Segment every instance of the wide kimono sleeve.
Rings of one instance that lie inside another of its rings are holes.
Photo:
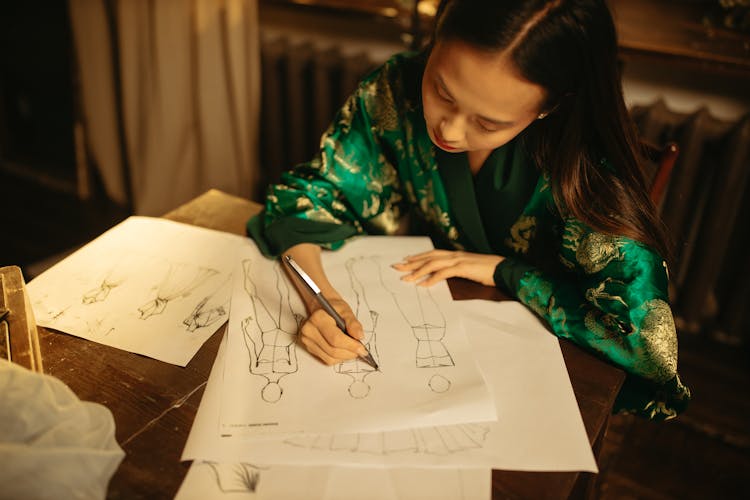
[[[262,252],[269,256],[276,256],[295,244],[309,242],[333,249],[338,248],[344,240],[356,234],[394,232],[400,218],[402,197],[400,183],[395,165],[399,161],[397,149],[391,147],[383,138],[385,130],[392,134],[399,129],[399,118],[394,96],[394,81],[399,79],[397,62],[391,60],[364,80],[338,113],[332,124],[322,137],[319,151],[313,159],[283,174],[280,183],[269,187],[263,212],[249,221],[247,227],[248,233],[258,244]]]
[[[631,239],[595,232],[578,220],[567,220],[565,224],[559,258],[569,271],[564,273],[546,273],[515,258],[508,258],[499,265],[495,276],[498,284],[502,284],[531,309],[547,321],[554,333],[602,356],[626,370],[628,375],[615,404],[615,411],[629,411],[653,419],[663,420],[674,417],[686,407],[691,393],[681,382],[677,373],[677,337],[671,309],[668,303],[668,276],[665,261],[649,247]]]

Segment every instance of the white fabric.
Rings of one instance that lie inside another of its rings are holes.
[[[80,89],[82,119],[85,125],[86,144],[88,157],[94,163],[109,198],[123,206],[128,202],[124,180],[117,121],[115,89],[114,85],[111,44],[111,36],[108,29],[104,3],[84,0],[70,0],[69,9],[74,42]]]
[[[90,499],[105,498],[108,483],[125,455],[114,439],[115,426],[111,412],[104,406],[94,403],[80,401],[64,383],[51,376],[39,374],[4,360],[0,360],[0,499]]]
[[[81,83],[81,98],[87,144],[92,163],[98,168],[108,195],[115,201],[126,202],[127,190],[122,166],[111,58],[113,41],[119,45],[119,70],[122,100],[122,122],[134,212],[141,215],[160,215],[212,188],[248,198],[253,194],[258,176],[258,145],[260,110],[260,65],[257,0],[128,2],[115,2],[116,33],[108,32],[104,1],[71,0],[69,4]]]

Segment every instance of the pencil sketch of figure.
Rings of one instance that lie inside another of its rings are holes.
[[[115,327],[110,325],[103,319],[97,318],[93,318],[95,319],[85,321],[89,335],[92,337],[100,337],[109,335],[115,331]]]
[[[198,303],[189,316],[183,320],[183,324],[186,325],[188,331],[194,331],[199,328],[209,326],[219,320],[225,320],[228,313],[230,298],[230,289],[231,275],[213,292],[205,297]]]
[[[345,434],[302,434],[284,439],[285,444],[303,449],[386,455],[402,453],[438,455],[448,455],[482,448],[491,428],[483,424],[459,424],[447,426],[420,428],[389,432]]]
[[[461,424],[456,425],[417,429],[417,434],[419,442],[419,448],[423,453],[435,455],[446,455],[481,448],[490,429],[488,426],[480,424]]]
[[[72,306],[68,305],[63,308],[57,309],[50,308],[47,304],[49,298],[46,294],[42,297],[34,301],[33,306],[34,313],[38,321],[49,321],[58,320],[63,317],[67,311]]]
[[[273,265],[276,297],[259,297],[251,271],[252,260],[243,260],[244,287],[250,299],[253,313],[242,321],[241,325],[250,359],[249,371],[253,374],[264,377],[267,383],[261,390],[261,398],[268,403],[274,403],[280,400],[283,393],[280,381],[283,377],[298,370],[296,351],[297,334],[302,315],[296,314],[291,305],[289,287],[278,264]]]
[[[138,308],[140,315],[140,319],[146,319],[154,315],[163,313],[166,307],[169,302],[178,298],[189,296],[191,292],[203,284],[210,278],[219,272],[209,268],[201,267],[195,268],[194,266],[186,264],[171,264],[169,269],[164,278],[157,289],[156,297]]]
[[[414,430],[403,430],[399,431],[366,433],[330,434],[312,434],[306,433],[292,436],[284,440],[285,444],[299,448],[313,450],[360,453],[375,455],[387,455],[405,452],[415,453],[419,452],[418,441]]]
[[[106,276],[99,285],[99,286],[88,291],[82,296],[82,304],[91,304],[104,301],[109,295],[112,289],[120,285],[123,281],[114,280]]]
[[[367,278],[367,273],[379,272],[379,266],[377,262],[367,258],[353,258],[347,260],[345,265],[349,278],[350,284],[355,296],[353,307],[355,314],[361,323],[364,331],[364,338],[362,342],[375,361],[380,364],[377,348],[375,332],[379,313],[371,309],[366,297],[365,288],[361,282],[377,282]],[[334,369],[337,373],[349,375],[353,379],[348,389],[349,394],[354,398],[359,399],[366,397],[369,393],[371,388],[365,379],[371,374],[377,370],[359,358],[355,358],[336,365]]]
[[[256,492],[260,479],[262,469],[252,464],[246,463],[219,463],[206,461],[199,464],[208,466],[211,470],[215,479],[218,489],[223,493],[243,493],[248,492],[252,493]]]
[[[82,304],[92,304],[105,301],[109,296],[112,290],[124,283],[128,275],[138,263],[137,257],[130,255],[124,255],[107,271],[104,274],[99,285],[85,292],[82,298]]]
[[[398,309],[411,328],[417,343],[415,355],[415,360],[417,368],[435,368],[455,366],[454,360],[443,342],[446,334],[446,319],[428,288],[413,286],[408,293],[413,294],[414,300],[410,302],[391,290],[383,283],[384,287],[391,293]],[[440,393],[448,391],[452,385],[444,375],[434,374],[429,379],[427,385],[433,392]],[[418,307],[406,308],[401,304],[415,303]],[[404,296],[408,292],[401,292]]]
[[[446,323],[443,315],[428,288],[414,286],[414,291],[419,307],[407,312],[399,306],[400,310],[411,326],[414,335],[417,340],[416,357],[416,366],[420,368],[446,366],[454,366],[452,357],[443,343],[446,331]]]
[[[451,382],[444,376],[440,374],[435,374],[431,376],[428,382],[428,385],[433,392],[439,393],[443,393],[448,391],[451,386]]]

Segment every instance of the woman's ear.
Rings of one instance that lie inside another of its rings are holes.
[[[537,117],[540,120],[545,118],[551,113],[555,112],[560,106],[563,102],[564,99],[571,97],[575,95],[575,93],[570,92],[563,95],[563,99],[558,102],[553,106],[545,111],[539,113]]]

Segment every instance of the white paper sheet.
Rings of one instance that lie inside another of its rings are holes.
[[[232,312],[228,327],[228,348],[221,413],[221,430],[224,435],[306,432],[367,432],[459,423],[496,420],[495,406],[473,356],[463,327],[457,315],[446,282],[429,289],[400,281],[401,274],[389,266],[407,255],[432,248],[429,238],[364,237],[351,242],[337,252],[323,252],[323,263],[330,281],[352,307],[364,327],[367,347],[380,366],[377,371],[359,359],[331,367],[314,358],[303,348],[295,345],[297,329],[306,312],[292,283],[288,282],[279,262],[263,258],[250,241],[240,253],[232,297]]]
[[[524,306],[515,302],[491,302],[475,300],[455,303],[463,315],[473,349],[497,402],[499,419],[498,423],[465,425],[391,432],[336,436],[307,434],[273,441],[250,440],[239,436],[220,437],[218,428],[223,357],[218,355],[182,456],[183,460],[199,459],[219,461],[242,461],[301,465],[346,464],[424,467],[491,467],[497,469],[533,471],[598,471],[557,341]]]
[[[429,500],[479,500],[491,498],[491,471],[487,469],[462,469],[450,470],[405,468],[401,469],[340,467],[312,466],[257,466],[246,463],[216,463],[199,461],[192,465],[175,499],[180,500],[228,499],[267,500]]]
[[[178,365],[185,366],[201,346],[228,318],[231,288],[231,275],[238,246],[247,240],[243,237],[156,218],[130,217],[40,275],[27,285],[38,324],[87,339]]]
[[[364,467],[264,465],[245,461],[223,462],[196,460],[192,465],[175,498],[179,500],[226,498],[252,500],[317,500],[348,500],[354,498],[359,500],[418,499],[441,500],[478,500],[491,498],[491,471],[486,468],[464,468],[448,471],[443,469]],[[208,449],[230,443],[246,446],[237,438],[220,437],[218,433],[218,404],[212,404],[211,399],[218,395],[226,358],[227,340],[225,335],[219,348],[190,437],[198,448]],[[216,409],[213,415],[205,410]]]

